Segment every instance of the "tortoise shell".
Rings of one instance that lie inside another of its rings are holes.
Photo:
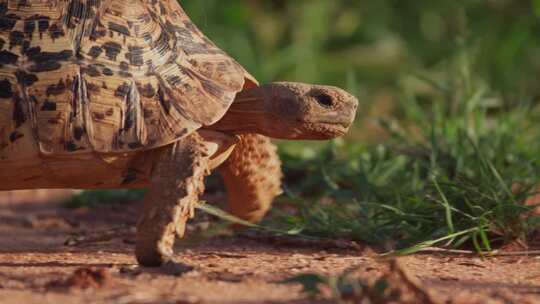
[[[217,47],[198,30],[175,0],[0,0],[0,155],[22,149],[16,145],[22,138],[31,137],[41,152],[50,155],[74,154],[91,151],[105,153],[127,152],[166,145],[181,138],[203,126],[213,124],[223,116],[233,101],[236,94],[245,87],[256,86],[256,81],[234,60]]]

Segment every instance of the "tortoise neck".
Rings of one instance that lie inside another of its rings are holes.
[[[263,89],[259,87],[245,90],[237,94],[236,98],[223,118],[216,123],[208,127],[208,129],[234,134],[260,133],[264,129],[264,125],[268,115],[266,109],[265,102],[267,98]]]

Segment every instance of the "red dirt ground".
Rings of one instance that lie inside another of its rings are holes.
[[[47,195],[41,195],[36,203],[31,192],[25,198],[18,194],[8,200],[17,198],[17,202],[9,202],[0,195],[0,303],[237,303],[335,303],[328,296],[310,297],[302,292],[300,285],[282,285],[279,281],[302,273],[337,274],[351,267],[357,269],[355,277],[368,280],[379,277],[386,267],[368,250],[323,249],[294,246],[294,244],[234,236],[218,236],[207,239],[192,237],[178,243],[176,261],[187,265],[182,269],[162,270],[139,268],[133,256],[133,236],[137,205],[130,205],[71,210],[61,208],[57,203],[46,203]],[[517,256],[485,258],[461,255],[422,254],[402,258],[399,263],[409,274],[413,280],[418,279],[422,289],[432,294],[437,303],[540,303],[540,258]],[[50,199],[56,200],[62,198],[61,194]],[[407,284],[399,279],[394,284]]]

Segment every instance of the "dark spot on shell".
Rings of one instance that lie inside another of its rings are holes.
[[[28,69],[32,72],[39,73],[39,72],[52,71],[57,70],[61,68],[61,61],[67,61],[73,57],[73,50],[65,50],[58,52],[41,52],[41,48],[37,47],[29,49],[26,53],[29,59],[35,63]]]
[[[123,61],[122,61],[119,66],[120,70],[118,74],[123,77],[132,77],[132,74],[128,72],[129,70],[129,64],[127,62]]]
[[[113,71],[109,68],[104,68],[102,71],[103,74],[107,76],[111,76],[114,75]]]
[[[27,119],[25,111],[24,101],[18,96],[14,94],[13,100],[14,104],[12,117],[14,122],[15,122],[15,125],[17,128],[21,126],[25,123]]]
[[[75,127],[73,131],[73,135],[76,140],[81,140],[84,133],[85,132],[83,128],[81,127]]]
[[[13,31],[9,33],[10,49],[14,47],[15,46],[24,44],[23,43],[24,37],[24,33],[20,31]]]
[[[46,94],[48,96],[52,95],[55,96],[60,95],[65,92],[67,88],[62,78],[60,81],[55,85],[50,85],[47,87]]]
[[[10,14],[3,17],[0,17],[0,31],[9,31],[13,29],[17,21],[18,18],[19,20],[18,16]]]
[[[121,51],[122,50],[122,46],[120,44],[113,42],[108,42],[102,45],[103,49],[105,49],[106,57],[107,55],[108,59],[115,61],[118,55]]]
[[[36,49],[31,53],[27,52],[27,55],[30,60],[35,62],[39,64],[43,62],[44,61],[66,61],[72,58],[73,56],[73,51],[71,50],[65,50],[58,52],[41,52],[41,48],[40,47],[32,48],[32,49]]]
[[[109,22],[108,25],[109,30],[116,32],[117,32],[126,36],[130,36],[130,32],[128,28],[126,26],[118,24],[113,22]]]
[[[30,41],[26,40],[24,40],[21,47],[22,53],[25,53],[27,50],[28,49],[30,48]]]
[[[24,135],[16,131],[15,131],[11,133],[9,138],[11,143],[12,143],[21,138],[25,136]]]
[[[50,100],[45,100],[45,101],[42,106],[40,110],[43,111],[56,111],[57,109],[57,104],[54,102],[48,101]]]
[[[25,33],[27,37],[31,39],[35,30],[36,26],[36,24],[35,20],[31,19],[29,20],[25,20],[24,25],[24,33]]]
[[[144,65],[143,56],[143,48],[141,47],[134,47],[130,46],[129,48],[129,52],[125,55],[126,57],[129,61],[131,65],[140,66]]]
[[[0,81],[0,98],[9,98],[13,97],[13,93],[11,84],[9,80],[5,79],[6,80]]]
[[[156,94],[156,91],[151,84],[147,84],[141,87],[138,87],[138,89],[140,93],[143,97],[149,98],[153,98]]]
[[[41,16],[38,21],[38,28],[40,35],[40,40],[42,37],[43,33],[47,31],[49,29],[50,23],[50,18],[46,16]]]
[[[85,73],[90,76],[93,77],[101,76],[101,73],[96,65],[91,65],[87,67],[84,70]]]
[[[117,97],[121,97],[123,98],[127,96],[129,92],[130,88],[129,84],[128,83],[124,83],[118,87],[115,92],[115,96]]]
[[[128,62],[122,61],[119,66],[119,68],[123,71],[129,71],[129,64],[127,63]]]
[[[103,49],[101,47],[97,46],[92,46],[92,48],[90,49],[88,54],[93,58],[95,59],[100,56],[103,51]]]
[[[65,36],[65,33],[63,27],[55,23],[56,24],[52,24],[49,28],[49,34],[51,38],[53,41],[58,38],[61,37]]]
[[[105,115],[102,113],[98,112],[94,112],[93,115],[94,119],[98,120],[102,120],[105,119]]]
[[[31,74],[21,70],[19,70],[15,73],[19,83],[24,86],[31,86],[36,82],[38,81],[38,77],[34,74]]]
[[[49,61],[47,62],[39,63],[32,65],[29,69],[31,72],[38,73],[42,72],[53,71],[57,70],[61,68],[61,64],[57,62]]]
[[[97,93],[101,91],[100,87],[94,83],[90,82],[88,82],[86,86],[88,91]]]
[[[41,47],[37,46],[35,47],[25,49],[24,54],[29,57],[36,56],[41,52]]]
[[[4,51],[0,51],[0,64],[15,64],[18,60],[19,56],[13,53],[6,50],[2,50]]]

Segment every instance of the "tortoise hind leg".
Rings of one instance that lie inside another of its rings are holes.
[[[208,173],[208,163],[209,149],[197,133],[193,135],[164,148],[156,161],[152,174],[150,187],[144,201],[144,205],[137,224],[136,256],[139,263],[144,266],[157,267],[170,260],[173,254],[173,247],[176,235],[183,236],[186,220],[194,215],[194,205],[198,202],[198,197],[204,190],[204,178]]]
[[[255,134],[246,134],[241,136],[234,150],[228,159],[219,169],[227,189],[229,211],[234,215],[240,218],[254,223],[260,221],[268,211],[274,198],[281,193],[281,180],[282,176],[281,163],[277,153],[277,149],[270,141],[267,137]]]

